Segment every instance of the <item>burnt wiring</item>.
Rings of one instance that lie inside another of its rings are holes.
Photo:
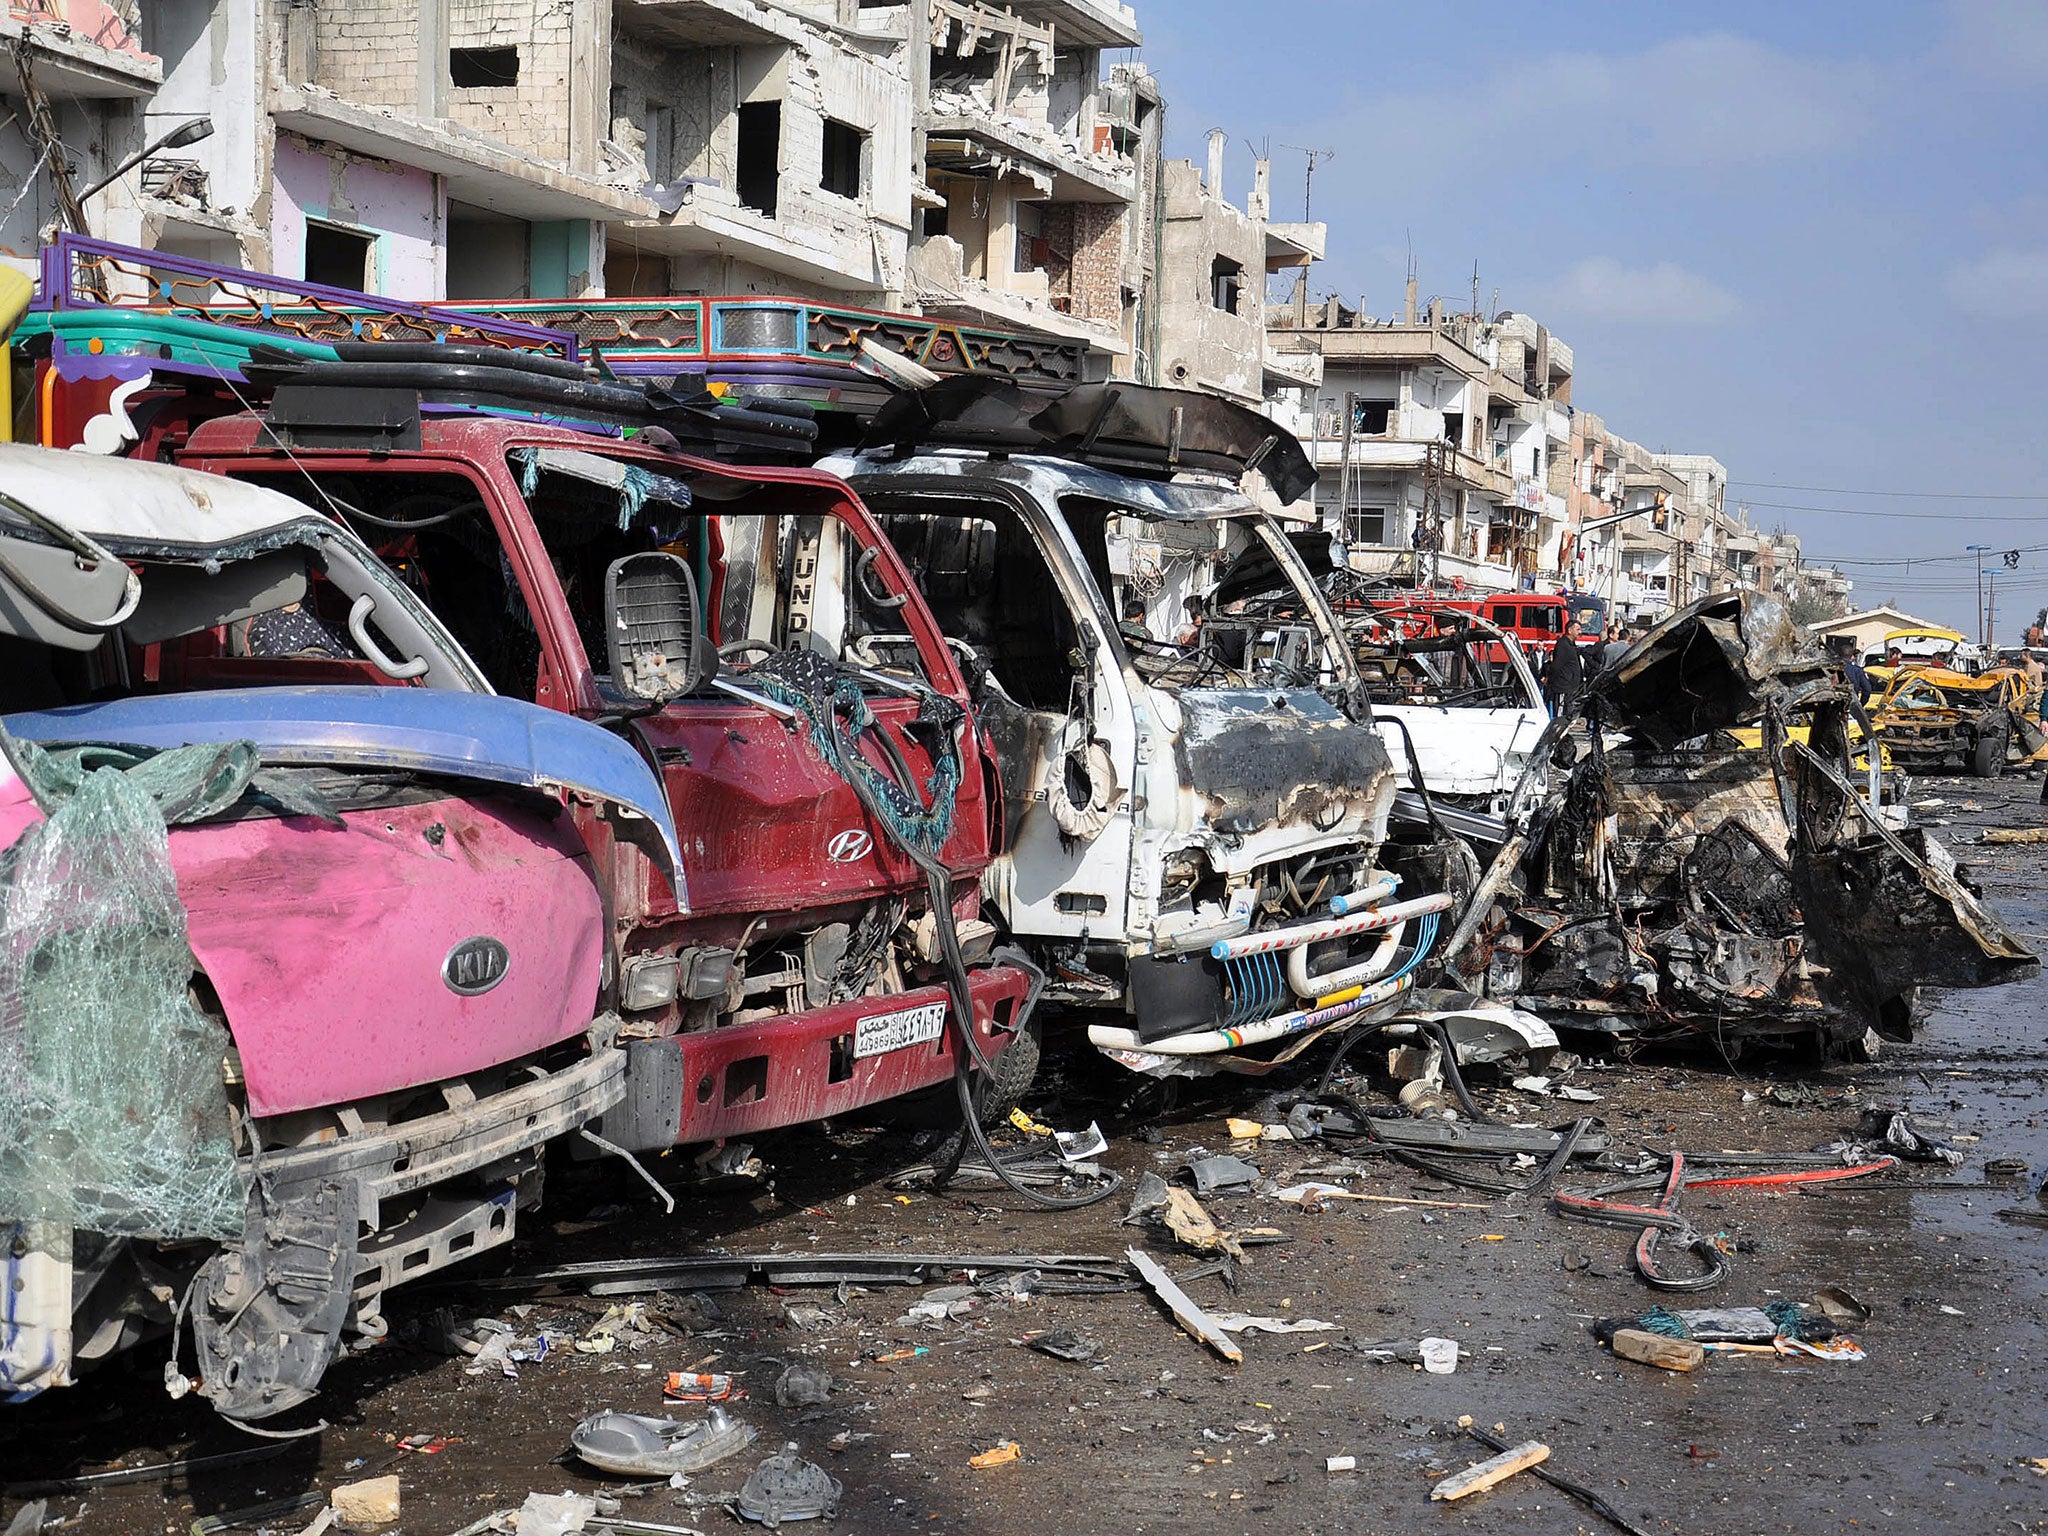
[[[1123,1186],[1122,1175],[1111,1174],[1104,1188],[1075,1196],[1056,1196],[1028,1186],[1009,1169],[988,1140],[973,1093],[970,1062],[992,1081],[994,1067],[974,1037],[972,994],[954,915],[953,876],[937,856],[897,826],[895,818],[884,811],[877,788],[866,775],[847,772],[844,776],[872,820],[882,828],[892,843],[925,874],[951,1005],[948,1011],[963,1049],[955,1054],[955,1084],[966,1135],[1004,1186],[1032,1204],[1051,1210],[1079,1210],[1107,1200]],[[848,733],[837,708],[826,701],[824,725],[842,761],[850,762],[860,753],[857,744]],[[908,776],[893,743],[878,730],[885,751],[899,775]],[[1020,1033],[1028,1022],[1029,1002],[1014,1026]]]

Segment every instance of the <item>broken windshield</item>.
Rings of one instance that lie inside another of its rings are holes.
[[[133,537],[86,537],[59,518],[9,497],[0,502],[0,713],[186,689],[308,684],[416,685],[480,691],[484,681],[425,609],[362,546],[324,520],[300,517],[221,545],[170,544]]]
[[[697,499],[690,483],[645,462],[610,458],[577,450],[516,448],[508,456],[600,687],[609,690],[604,604],[607,571],[621,557],[652,551],[675,555],[692,569],[707,635],[720,654],[720,671],[744,682],[745,671],[778,651],[808,650],[846,664],[868,689],[930,685],[915,640],[902,621],[903,596],[892,593],[872,551],[862,550],[851,525],[792,496],[786,508],[772,508],[773,494],[748,496],[744,506]]]
[[[1063,497],[1060,507],[1101,587],[1111,597],[1117,627],[1136,672],[1157,687],[1348,688],[1356,677],[1342,648],[1329,642],[1335,628],[1294,542],[1261,514],[1191,520],[1149,515],[1091,497]]]

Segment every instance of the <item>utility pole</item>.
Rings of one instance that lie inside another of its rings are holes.
[[[1307,161],[1304,184],[1304,206],[1303,221],[1307,222],[1311,220],[1313,176],[1319,165],[1335,158],[1337,153],[1334,149],[1317,149],[1283,144],[1279,147],[1303,153]]]
[[[1966,552],[1974,552],[1977,557],[1977,601],[1978,643],[1980,647],[1986,645],[1985,596],[1983,554],[1989,550],[1991,546],[1980,544],[1971,544],[1966,546]]]

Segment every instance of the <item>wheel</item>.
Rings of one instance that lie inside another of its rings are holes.
[[[1980,735],[1971,754],[1970,767],[1973,776],[1987,779],[1999,777],[2003,773],[2006,758],[2007,734],[2003,730]]]
[[[991,1072],[976,1077],[974,1095],[983,1129],[992,1130],[1006,1123],[1012,1111],[1018,1108],[1035,1080],[1042,1056],[1039,1021],[1034,1015],[1006,1048],[991,1060]]]

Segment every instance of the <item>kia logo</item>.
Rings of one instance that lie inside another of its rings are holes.
[[[441,969],[443,980],[450,990],[460,995],[473,996],[487,992],[503,980],[509,969],[509,951],[503,943],[492,937],[476,936],[461,942],[448,952]]]
[[[872,849],[873,841],[869,833],[860,829],[849,829],[834,836],[827,844],[828,857],[835,862],[852,862],[866,857]]]

